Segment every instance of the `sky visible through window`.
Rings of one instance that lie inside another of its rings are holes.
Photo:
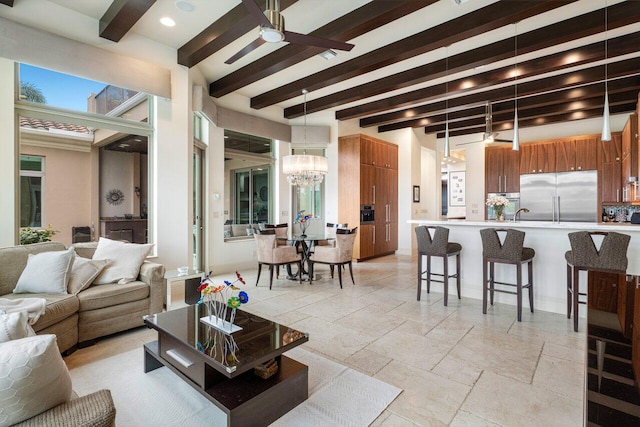
[[[91,93],[98,94],[106,85],[106,84],[44,69],[24,64],[20,64],[20,78],[21,82],[27,82],[32,84],[41,91],[46,98],[46,102],[48,105],[80,111],[87,112],[87,98]]]

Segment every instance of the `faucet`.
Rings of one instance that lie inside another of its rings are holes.
[[[518,214],[522,211],[526,213],[528,213],[531,211],[527,208],[519,208],[515,213],[513,217],[513,222],[516,222]]]

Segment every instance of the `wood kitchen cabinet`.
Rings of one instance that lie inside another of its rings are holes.
[[[398,247],[398,146],[366,135],[358,134],[339,138],[338,152],[339,190],[338,216],[339,222],[348,222],[351,228],[360,225],[359,235],[354,246],[354,258],[360,260],[395,252]],[[360,205],[374,205],[374,224],[360,224]]]
[[[520,191],[520,172],[519,168],[520,162],[520,151],[515,151],[508,147],[493,147],[485,149],[485,187],[487,193],[516,193]]]
[[[542,143],[522,144],[520,147],[520,174],[547,173],[556,171],[556,144],[552,142]]]
[[[622,137],[620,132],[612,133],[612,141],[597,141],[600,148],[600,159],[599,176],[600,196],[601,202],[607,204],[618,203],[622,202]]]
[[[636,201],[637,195],[629,183],[632,177],[637,178],[639,174],[638,165],[639,167],[638,157],[640,156],[638,144],[638,115],[634,113],[629,116],[621,134],[622,152],[622,195],[623,193],[622,201],[627,202],[631,202]]]
[[[612,273],[593,271],[588,272],[588,307],[597,310],[613,313],[617,313],[618,287],[621,275],[616,273]]]
[[[617,313],[623,335],[628,338],[632,337],[634,310],[635,284],[635,276],[627,276],[622,274],[619,275],[617,301]]]

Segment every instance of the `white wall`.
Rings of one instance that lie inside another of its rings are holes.
[[[17,138],[15,134],[17,127],[14,111],[15,88],[14,81],[14,62],[0,57],[0,190],[0,243],[0,247],[13,245],[17,243],[18,229],[19,225],[16,206],[18,198],[16,193],[18,172],[18,155]]]
[[[100,217],[109,217],[122,216],[125,214],[137,214],[134,210],[134,171],[135,167],[134,162],[134,156],[130,153],[102,150],[100,154],[100,181],[101,185],[100,196]],[[124,197],[123,201],[119,204],[111,204],[107,202],[106,195],[111,190],[119,190],[123,193]]]

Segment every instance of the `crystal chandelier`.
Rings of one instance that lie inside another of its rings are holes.
[[[305,88],[301,91],[304,95],[304,154],[300,155],[289,155],[283,157],[283,171],[287,176],[287,180],[291,185],[304,186],[314,186],[320,184],[328,171],[328,165],[327,158],[323,156],[307,155],[306,150],[306,121],[307,117],[306,106],[306,96],[308,92]]]

